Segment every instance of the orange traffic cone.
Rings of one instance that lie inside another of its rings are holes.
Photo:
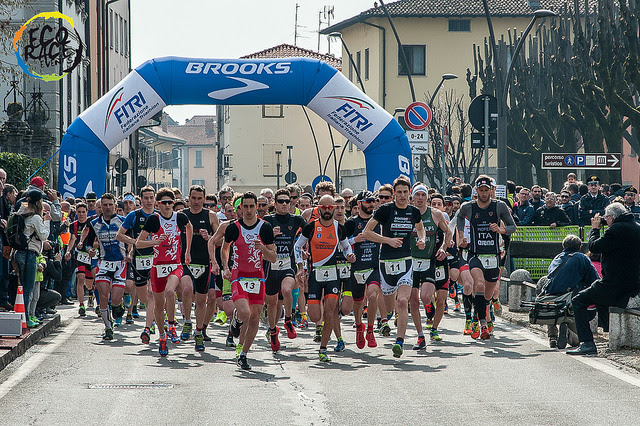
[[[22,328],[23,332],[27,330],[26,319],[26,315],[24,301],[23,290],[22,286],[18,286],[16,297],[14,305],[14,311],[17,313],[21,313],[22,319]]]

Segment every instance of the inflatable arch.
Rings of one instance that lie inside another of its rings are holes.
[[[398,175],[412,176],[410,147],[403,129],[391,115],[362,92],[335,68],[319,60],[300,58],[248,60],[227,60],[167,57],[148,61],[134,70],[110,91],[76,118],[67,130],[61,142],[59,168],[59,190],[65,196],[81,196],[90,191],[103,194],[108,152],[165,106],[190,104],[217,105],[287,104],[307,106],[325,120],[365,153],[368,190],[376,189],[382,183],[392,182]]]

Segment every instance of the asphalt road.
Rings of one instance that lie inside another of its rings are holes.
[[[425,423],[446,424],[636,424],[640,408],[640,375],[603,359],[592,357],[575,358],[546,346],[546,338],[527,330],[498,321],[494,338],[487,342],[475,341],[461,333],[464,319],[462,314],[447,315],[440,328],[444,341],[429,343],[425,351],[412,351],[410,347],[416,340],[415,328],[410,327],[404,356],[398,360],[391,355],[392,337],[378,337],[378,348],[357,350],[351,316],[343,319],[347,351],[331,354],[332,362],[327,364],[317,361],[318,344],[312,341],[313,329],[300,332],[298,338],[291,341],[281,335],[282,349],[275,355],[269,350],[262,326],[249,358],[253,371],[240,371],[235,363],[235,350],[224,347],[225,329],[212,325],[209,333],[213,338],[203,353],[194,352],[193,341],[169,346],[170,355],[163,359],[158,356],[156,335],[149,345],[143,345],[138,338],[143,322],[117,328],[113,342],[101,342],[102,323],[93,315],[80,319],[75,316],[75,308],[62,310],[63,326],[0,372],[0,424],[14,425],[21,424],[189,424],[359,424]]]

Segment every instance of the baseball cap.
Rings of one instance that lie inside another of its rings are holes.
[[[485,187],[491,188],[492,187],[492,183],[491,178],[485,177],[478,177],[480,178],[476,179],[475,187],[478,188],[482,186],[487,186]]]
[[[451,196],[444,196],[444,203],[447,204],[447,203],[452,204],[452,202],[453,200]]]
[[[95,201],[97,200],[97,196],[95,192],[90,192],[86,194],[86,200],[89,201]]]
[[[356,196],[356,200],[358,201],[362,201],[369,198],[373,198],[374,197],[373,193],[367,190],[363,190]]]
[[[40,188],[44,187],[46,184],[43,178],[39,176],[35,176],[37,177],[32,178],[31,182],[30,182],[32,186],[34,186]]]
[[[25,194],[25,198],[29,199],[32,202],[36,202],[42,199],[42,192],[38,190],[30,190]]]

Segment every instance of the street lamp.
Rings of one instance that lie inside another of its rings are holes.
[[[433,102],[439,90],[443,84],[445,80],[450,80],[459,78],[458,77],[458,76],[454,74],[447,73],[442,75],[441,80],[436,88],[433,93],[431,99],[430,97],[429,106],[431,108],[433,104]]]
[[[429,103],[429,107],[432,109],[433,102],[438,92],[443,84],[445,80],[451,80],[459,78],[456,74],[447,73],[442,75],[441,80],[431,96]],[[441,159],[442,163],[442,172],[441,177],[442,191],[442,195],[446,194],[445,193],[446,187],[445,183],[446,175],[446,159],[444,145],[444,139],[442,139]],[[421,157],[421,173],[423,174],[422,154]]]
[[[497,135],[497,184],[506,185],[507,179],[507,123],[506,119],[507,103],[507,94],[516,58],[536,20],[542,18],[557,16],[557,14],[551,10],[539,9],[534,14],[518,43],[511,58],[512,59],[503,82],[496,81],[496,93],[498,112]],[[498,60],[497,49],[493,27],[489,10],[487,0],[482,0],[486,18],[490,34],[490,42],[493,54],[494,70],[498,69]]]
[[[342,37],[342,34],[338,32],[333,32],[329,34],[329,37],[335,37],[339,38],[346,52],[349,59],[349,61],[354,70],[355,70],[358,81],[363,92],[364,93],[366,93],[363,83],[363,81],[360,76],[359,70],[355,63],[349,50],[347,46],[347,45]]]

